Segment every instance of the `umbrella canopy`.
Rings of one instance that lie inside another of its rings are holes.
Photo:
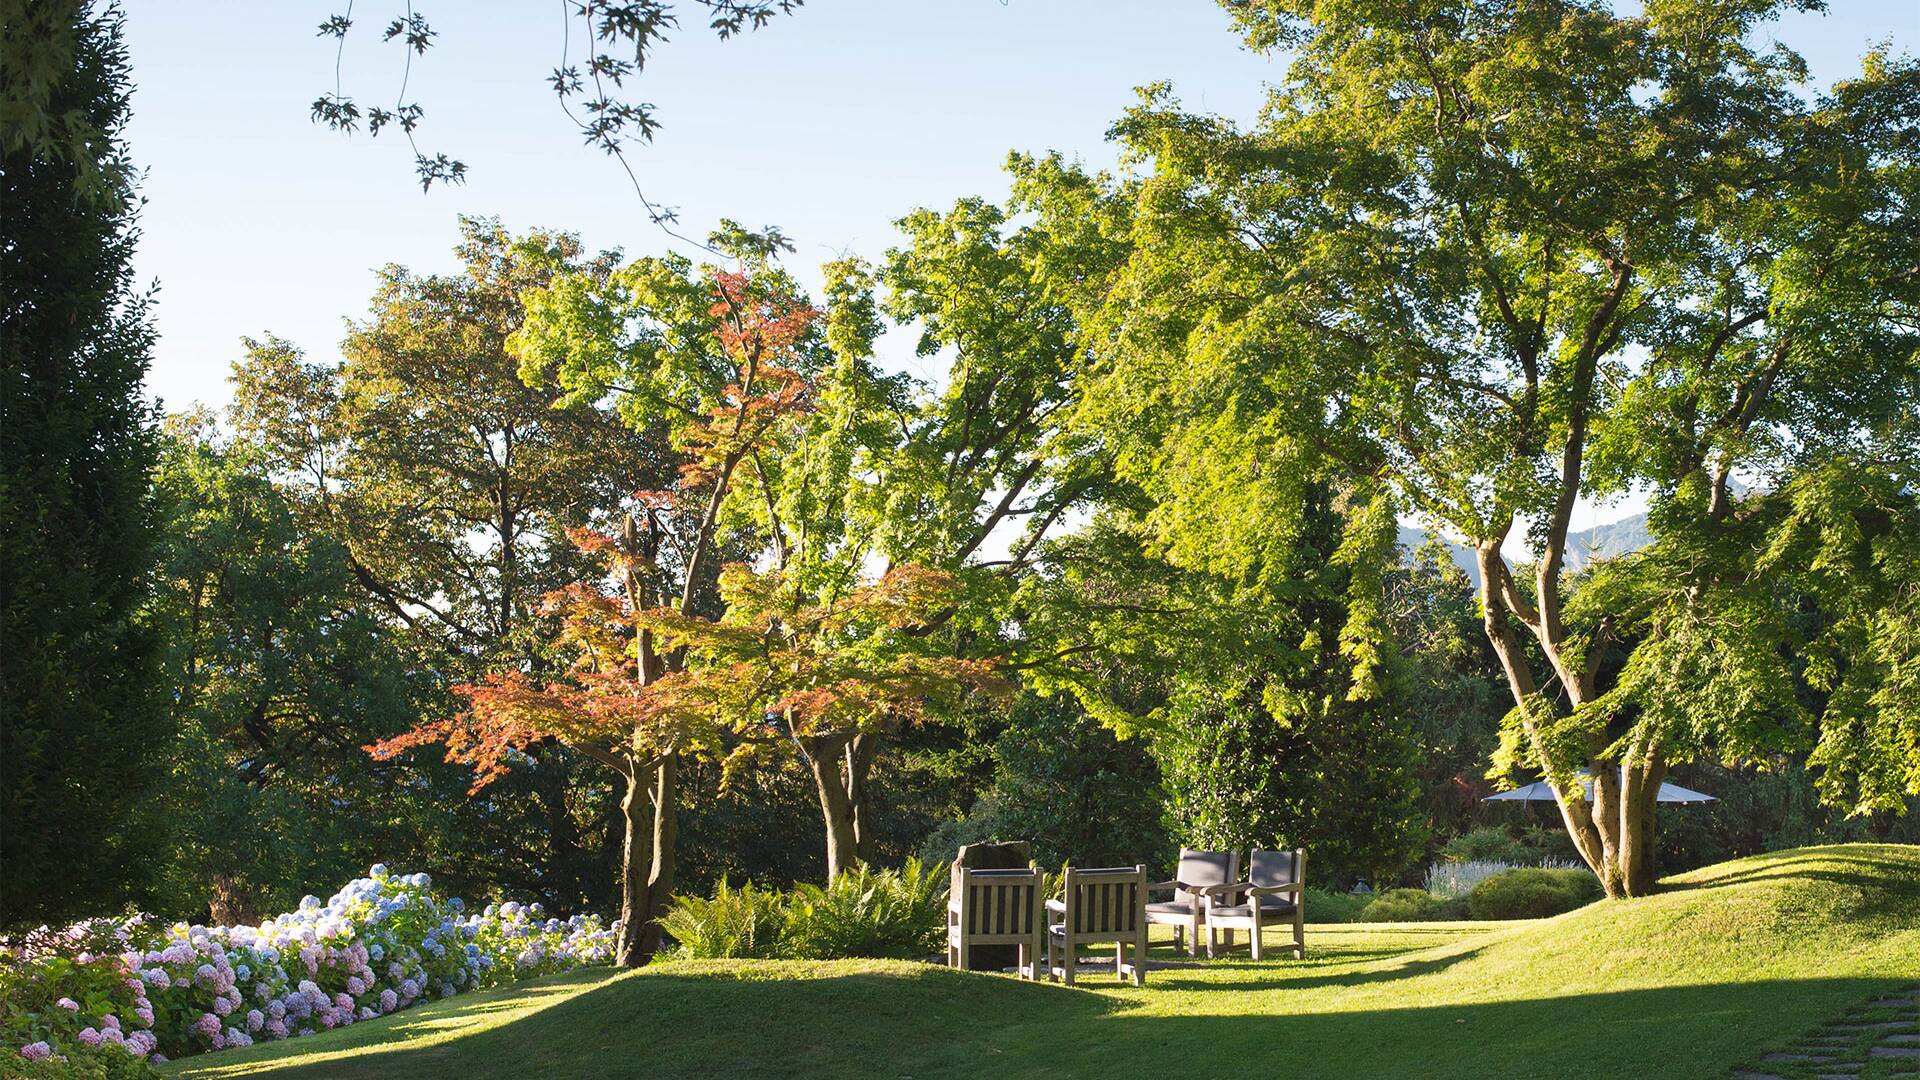
[[[1487,801],[1555,801],[1554,791],[1546,782],[1541,781],[1512,790],[1487,796]],[[1695,804],[1714,801],[1714,797],[1678,785],[1662,782],[1657,797],[1658,803]],[[1583,784],[1588,800],[1592,798],[1592,777],[1590,772],[1583,775]]]

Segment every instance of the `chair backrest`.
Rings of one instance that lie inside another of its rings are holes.
[[[959,900],[961,932],[969,936],[1022,936],[1035,934],[1042,921],[1039,891],[1042,885],[1042,874],[1031,866],[1026,869],[1003,869],[975,870],[963,867],[955,868],[952,885]]]
[[[1212,885],[1233,883],[1237,878],[1238,851],[1206,851],[1189,849],[1182,847],[1174,880],[1189,885]]]
[[[1076,936],[1098,934],[1131,935],[1138,932],[1144,919],[1147,878],[1145,865],[1128,868],[1077,869],[1070,867],[1064,871],[1065,919],[1070,933]]]
[[[1290,851],[1251,851],[1248,879],[1256,887],[1272,887],[1299,882],[1304,862],[1304,848]]]

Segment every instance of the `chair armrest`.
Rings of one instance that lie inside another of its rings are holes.
[[[1250,896],[1267,896],[1292,893],[1297,894],[1302,890],[1302,884],[1297,882],[1274,886],[1245,886]]]
[[[1064,900],[1054,899],[1048,899],[1045,904],[1047,912],[1063,915],[1065,914],[1066,908]]]
[[[1212,885],[1196,886],[1184,886],[1188,891],[1197,895],[1208,897],[1218,897],[1229,896],[1247,887],[1246,883],[1221,883]]]
[[[1146,886],[1148,891],[1153,892],[1178,890],[1186,887],[1176,880],[1170,880],[1162,882],[1152,883]]]

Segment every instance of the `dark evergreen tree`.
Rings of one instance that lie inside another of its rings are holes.
[[[154,515],[149,487],[157,440],[153,411],[141,393],[154,334],[147,315],[149,296],[135,287],[131,265],[139,200],[121,132],[129,114],[129,71],[118,10],[57,3],[8,26],[7,59],[54,58],[65,66],[8,68],[6,131],[0,169],[0,536],[0,873],[0,926],[37,922],[124,903],[138,895],[146,865],[134,820],[148,785],[163,774],[152,763],[166,745],[167,714],[154,677],[155,648],[136,618],[153,559]]]

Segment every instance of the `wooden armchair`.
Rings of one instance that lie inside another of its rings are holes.
[[[1014,945],[1018,947],[1016,966],[1023,978],[1038,979],[1043,935],[1045,931],[1043,874],[1031,865],[1025,869],[974,869],[957,865],[952,868],[948,909],[947,964],[951,967],[969,969],[973,945]]]
[[[1182,848],[1174,879],[1148,885],[1149,892],[1173,891],[1171,901],[1147,903],[1146,917],[1149,924],[1174,925],[1176,948],[1184,938],[1189,956],[1198,954],[1206,899],[1228,900],[1239,878],[1239,853],[1235,851],[1204,851]],[[1213,933],[1208,931],[1208,946],[1211,954]]]
[[[1209,956],[1213,955],[1212,928],[1244,927],[1250,931],[1251,956],[1256,960],[1262,958],[1262,927],[1268,925],[1284,925],[1290,919],[1293,930],[1293,952],[1295,960],[1304,958],[1304,937],[1303,888],[1305,851],[1299,849],[1292,851],[1253,851],[1250,858],[1248,879],[1233,888],[1235,902],[1216,903],[1211,897],[1202,898],[1207,908],[1204,915],[1209,931]]]
[[[1066,868],[1063,873],[1063,899],[1046,901],[1051,921],[1047,936],[1047,961],[1050,972],[1061,977],[1066,986],[1075,984],[1076,946],[1087,943],[1115,942],[1115,973],[1123,980],[1130,976],[1134,986],[1143,985],[1148,926],[1144,911],[1148,885],[1145,865],[1130,868],[1084,869]]]

